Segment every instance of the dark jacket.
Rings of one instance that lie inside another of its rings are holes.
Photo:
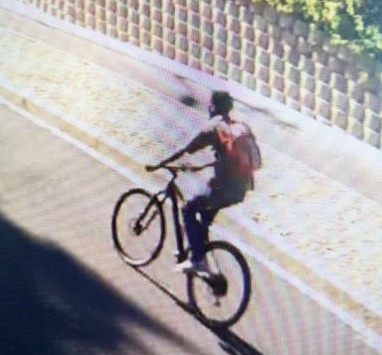
[[[216,160],[214,165],[215,173],[215,177],[213,182],[218,188],[243,189],[248,190],[254,187],[253,175],[252,171],[243,174],[238,172],[237,167],[233,165],[232,160],[229,159],[229,155],[227,152],[227,144],[229,145],[234,137],[243,133],[253,135],[249,128],[249,127],[244,124],[239,124],[235,121],[228,123],[221,121],[198,134],[188,145],[185,149],[189,153],[193,153],[209,146],[213,149]]]

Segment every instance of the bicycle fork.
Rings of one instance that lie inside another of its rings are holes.
[[[177,263],[181,263],[187,259],[187,255],[184,246],[184,233],[180,219],[180,210],[177,202],[176,193],[174,186],[172,186],[169,192],[170,200],[171,198],[172,212],[175,230],[176,242],[177,249],[175,253],[176,261]]]

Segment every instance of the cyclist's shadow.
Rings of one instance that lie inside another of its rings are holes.
[[[61,355],[81,352],[86,354],[105,353],[126,353],[153,354],[152,349],[137,337],[129,334],[130,326],[138,325],[142,331],[148,331],[154,337],[160,337],[178,345],[187,348],[190,353],[198,351],[186,339],[171,332],[165,325],[158,322],[131,302],[120,296],[99,279],[96,275],[57,246],[37,240],[7,219],[0,211],[0,349],[2,354],[52,354]]]
[[[192,315],[212,331],[219,339],[219,344],[224,351],[229,354],[238,355],[263,355],[256,349],[239,336],[229,329],[220,328],[212,328],[205,324],[203,322],[195,313],[188,303],[181,299],[173,292],[161,283],[156,280],[146,272],[136,267],[135,270],[169,297],[180,307],[185,311]]]

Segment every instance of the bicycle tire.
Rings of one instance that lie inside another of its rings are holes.
[[[197,282],[200,282],[209,289],[211,289],[204,280],[195,274],[189,274],[187,278],[187,291],[190,302],[198,317],[202,322],[211,328],[228,328],[237,322],[242,316],[246,310],[250,301],[251,289],[251,278],[249,266],[245,259],[239,250],[229,243],[222,241],[211,241],[206,244],[205,255],[207,261],[209,258],[209,254],[215,253],[219,251],[231,256],[231,262],[225,266],[227,269],[225,273],[233,268],[233,263],[235,261],[241,272],[240,278],[236,275],[235,279],[240,281],[242,290],[240,294],[240,299],[236,302],[237,306],[225,319],[217,319],[208,314],[206,309],[203,309],[200,303],[196,292],[198,288]],[[227,293],[231,286],[228,282],[227,289]],[[234,292],[234,298],[238,294]]]
[[[163,209],[156,197],[143,189],[137,188],[129,191],[121,195],[115,206],[112,217],[112,235],[115,248],[122,259],[128,264],[135,267],[148,265],[152,261],[157,258],[163,246],[166,232],[165,219]],[[152,236],[143,240],[141,239],[143,232],[146,232],[151,223],[155,221],[159,223],[158,234],[155,238]],[[146,210],[146,216],[150,216],[148,225],[142,228],[142,232],[139,233],[135,229],[138,225],[138,218],[142,217]],[[145,210],[141,208],[142,204],[136,207],[137,202],[130,203],[129,208],[125,211],[126,204],[134,199],[144,201]],[[137,242],[135,239],[139,239],[137,245],[139,249],[142,249],[144,255],[140,256],[133,249],[133,242]],[[123,225],[128,230],[133,228],[132,235],[128,236],[122,228]],[[129,220],[124,220],[121,226],[118,221],[125,216],[120,216],[125,212]],[[153,248],[145,248],[143,241],[147,244],[152,244]],[[134,215],[135,210],[137,210],[137,214]]]

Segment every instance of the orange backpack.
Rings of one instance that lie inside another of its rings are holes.
[[[261,154],[255,138],[250,129],[246,124],[239,122],[230,123],[222,122],[217,126],[217,134],[220,142],[224,148],[224,153],[225,157],[235,171],[240,175],[250,176],[257,169],[261,168],[262,162]]]

